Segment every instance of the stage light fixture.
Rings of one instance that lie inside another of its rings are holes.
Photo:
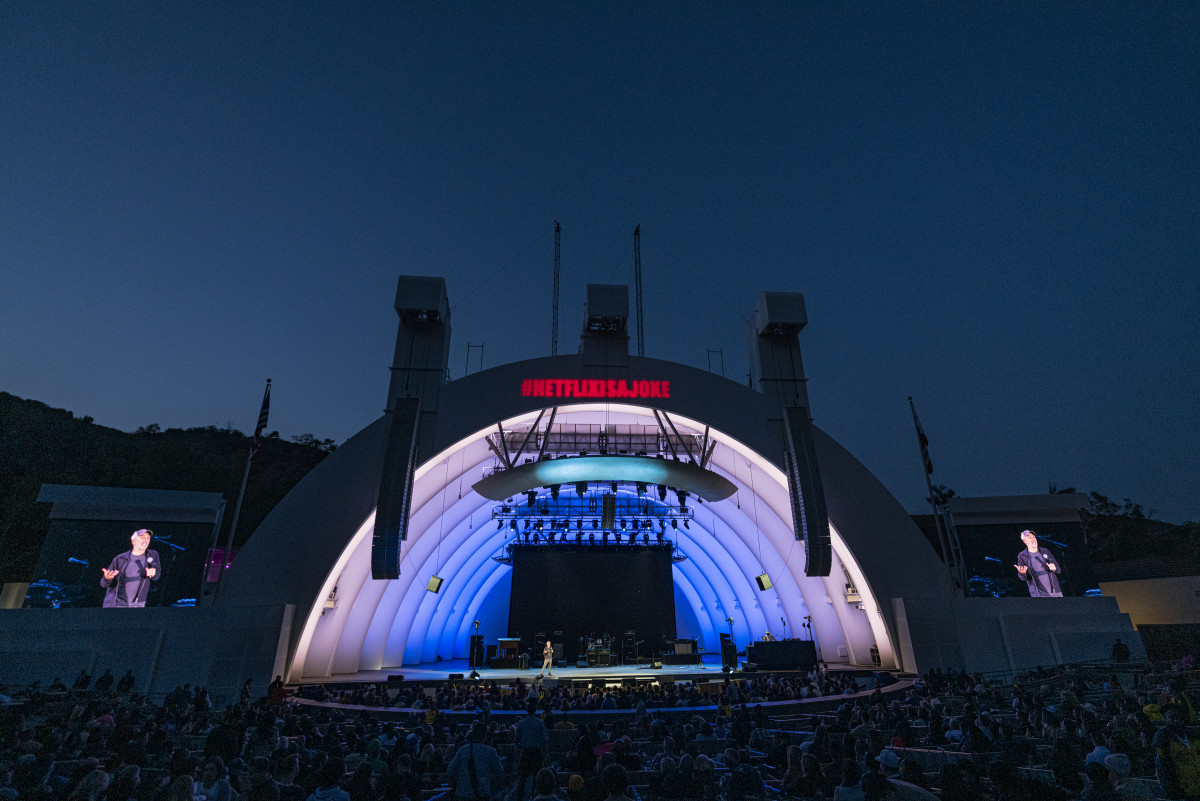
[[[582,530],[583,526],[583,522],[581,518],[576,521],[576,526],[577,530]]]
[[[649,534],[643,534],[643,540],[644,544],[649,544]]]
[[[502,529],[504,524],[502,520],[498,520],[497,523],[497,528],[496,530],[498,531]]]
[[[529,490],[525,492],[527,505],[532,508],[535,504],[537,500],[537,492],[533,490]]]
[[[555,484],[549,487],[551,495],[553,500],[557,502],[559,496],[560,486],[561,485]]]
[[[589,534],[589,543],[594,545],[595,543],[595,534]]]
[[[618,492],[618,482],[612,481],[610,485],[613,496]]]
[[[664,541],[664,535],[665,537],[664,531],[660,530],[660,531],[656,533],[656,540],[659,545],[662,545]]]
[[[684,528],[690,530],[690,526],[689,521],[685,519],[684,522]]]
[[[657,487],[657,493],[659,498],[661,502],[665,502],[667,497],[668,487],[660,483]]]
[[[645,495],[647,491],[647,484],[644,482],[638,481],[640,482],[636,482],[636,492],[639,497]]]
[[[627,527],[628,520],[622,519],[620,522],[620,526],[622,530],[625,530]]]
[[[671,522],[671,526],[673,530],[678,530],[678,521],[673,519]]]

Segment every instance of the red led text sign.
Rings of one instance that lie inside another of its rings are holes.
[[[524,379],[521,385],[521,396],[526,397],[620,398],[670,398],[670,381],[632,380],[548,379]]]

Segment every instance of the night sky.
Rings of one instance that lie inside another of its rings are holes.
[[[270,429],[344,440],[382,413],[396,325],[392,303],[398,274],[445,276],[452,305],[452,377],[463,376],[470,344],[484,343],[484,367],[549,354],[553,223],[563,224],[561,353],[576,351],[586,283],[633,283],[632,229],[641,223],[647,355],[706,368],[708,348],[723,348],[725,375],[746,381],[746,322],[759,290],[804,292],[811,324],[801,335],[815,420],[873,470],[911,512],[928,511],[907,395],[913,395],[930,441],[936,479],[965,495],[1044,493],[1049,483],[1134,499],[1168,522],[1200,519],[1200,4],[1183,2],[1078,4],[854,3],[489,4],[485,3],[27,3],[0,4],[0,390],[66,408],[112,428],[222,426],[253,430],[265,378],[274,378]]]

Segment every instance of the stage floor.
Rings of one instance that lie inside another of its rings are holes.
[[[720,656],[716,654],[702,654],[700,665],[664,665],[660,668],[632,665],[623,665],[608,667],[581,667],[573,666],[555,667],[551,678],[582,682],[604,681],[618,684],[629,678],[650,683],[665,681],[685,681],[698,682],[723,681],[727,674],[722,671]],[[471,673],[466,658],[439,662],[346,674],[337,674],[323,678],[302,678],[295,685],[382,682],[401,676],[403,681],[428,682],[448,680],[452,674],[461,674],[465,677]],[[518,677],[526,684],[536,681],[538,676],[537,667],[524,670],[483,668],[478,671],[480,681],[493,681],[502,686],[510,686]],[[869,666],[830,665],[827,670],[834,671],[861,672],[868,677],[873,669]],[[776,670],[771,673],[783,673],[790,672]]]

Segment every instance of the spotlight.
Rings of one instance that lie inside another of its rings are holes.
[[[689,521],[685,519],[684,522],[684,528],[690,530],[690,526]]]
[[[658,545],[662,545],[664,541],[664,531],[660,530],[660,531],[656,532],[656,538]]]
[[[533,490],[529,490],[525,492],[527,505],[532,508],[535,504],[537,499],[537,492]]]
[[[618,482],[612,481],[610,484],[612,494],[615,495],[618,491]]]
[[[497,528],[496,530],[498,531],[502,529],[504,524],[502,520],[498,520],[500,521],[497,521]]]
[[[627,523],[628,521],[624,519],[623,518],[620,522],[620,528],[624,531],[627,527]]]
[[[560,488],[560,485],[554,484],[549,487],[551,495],[554,501],[558,500]]]
[[[589,543],[594,545],[595,543],[595,534],[593,533],[594,534],[589,534]]]
[[[667,493],[668,489],[666,485],[659,484],[657,487],[657,493],[659,498],[661,502],[666,502]]]
[[[676,489],[676,494],[678,505],[682,508],[686,508],[687,502],[689,495],[688,491]]]
[[[582,530],[583,524],[583,523],[582,519],[578,519],[576,522],[576,529],[578,530]]]
[[[588,487],[587,482],[577,482],[575,485],[575,489],[579,497],[582,498],[586,495]]]
[[[643,543],[648,545],[649,543],[649,534],[643,534]]]
[[[644,482],[638,481],[640,482],[636,482],[636,492],[639,497],[645,495],[647,491],[647,484]]]
[[[510,521],[510,530],[515,531],[517,530],[517,523],[515,519]]]
[[[678,521],[673,519],[672,518],[671,525],[672,529],[674,530],[678,530]]]

